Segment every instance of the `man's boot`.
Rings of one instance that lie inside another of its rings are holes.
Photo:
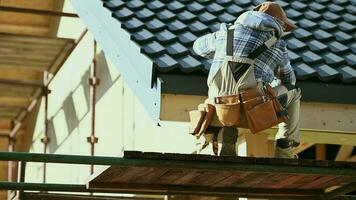
[[[292,140],[284,139],[278,139],[276,142],[276,144],[274,156],[276,158],[286,158],[297,159],[298,157],[297,155],[293,153],[292,148],[293,150],[294,142]]]

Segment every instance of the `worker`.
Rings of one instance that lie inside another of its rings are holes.
[[[273,35],[277,36],[277,41],[269,48],[259,55],[254,60],[254,71],[255,80],[270,84],[278,97],[281,104],[286,110],[289,116],[288,121],[278,124],[278,131],[276,135],[275,149],[274,156],[280,158],[297,158],[292,149],[300,144],[299,134],[299,115],[301,91],[296,86],[296,78],[288,57],[287,45],[283,38],[285,32],[290,32],[297,28],[293,23],[289,21],[281,6],[273,2],[264,2],[254,8],[253,10],[242,13],[236,20],[232,26],[234,30],[233,39],[233,56],[247,57],[252,51],[260,46]],[[200,37],[194,42],[193,47],[194,52],[198,55],[212,60],[212,64],[208,75],[209,99],[218,96],[216,90],[211,88],[211,84],[226,56],[227,31],[229,27],[223,22],[218,31]],[[220,137],[220,155],[234,155],[238,132],[237,128],[225,127]],[[207,132],[219,132],[219,128],[215,127],[208,127]],[[207,134],[208,138],[214,137]]]

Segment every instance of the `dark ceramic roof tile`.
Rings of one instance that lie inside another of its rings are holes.
[[[337,28],[337,24],[336,26],[335,24],[328,21],[322,20],[319,24],[320,28],[326,31],[332,31],[336,29]]]
[[[333,0],[333,3],[343,6],[349,2],[349,0]]]
[[[138,18],[143,21],[147,21],[153,18],[155,14],[150,10],[146,8],[143,9],[135,12],[135,14],[137,17]]]
[[[344,66],[346,67],[341,67],[339,70],[343,78],[343,80],[345,83],[349,83],[354,82],[356,81],[356,71],[355,69],[348,66]]]
[[[295,64],[294,68],[296,75],[299,80],[304,80],[312,77],[316,75],[317,74],[316,70],[315,70],[309,66],[303,63],[302,64],[296,65]]]
[[[299,28],[295,30],[294,29],[293,33],[295,37],[299,39],[304,40],[308,39],[312,37],[312,33],[311,33],[308,31],[304,29],[300,28]]]
[[[356,43],[354,42],[350,47],[353,53],[356,54]]]
[[[208,27],[204,24],[199,21],[196,21],[188,25],[189,30],[193,32],[194,33],[199,33],[206,32],[208,31]]]
[[[321,57],[314,53],[310,51],[305,51],[307,52],[302,53],[302,56],[301,54],[303,61],[307,64],[312,65],[321,63],[324,60]]]
[[[244,9],[241,7],[234,4],[231,5],[227,7],[227,12],[233,15],[237,16],[244,12]]]
[[[143,27],[144,25],[141,21],[134,17],[135,18],[131,18],[130,20],[124,22],[122,25],[123,28],[128,30],[129,31],[136,31]]]
[[[292,64],[297,62],[301,60],[301,57],[297,54],[290,50],[288,50],[288,56]]]
[[[320,19],[321,19],[322,16],[318,13],[314,11],[310,10],[309,10],[304,13],[305,17],[311,20],[316,21]]]
[[[178,20],[174,20],[176,21],[173,21],[167,24],[169,30],[176,33],[182,32],[187,29],[187,26],[185,24]]]
[[[330,2],[330,0],[314,0],[318,3],[324,5]]]
[[[307,43],[309,48],[311,51],[319,53],[328,49],[328,47],[324,44],[320,42],[317,40],[313,40]]]
[[[215,23],[209,26],[210,31],[213,32],[218,31],[220,28],[220,24],[217,22],[215,22]]]
[[[191,46],[193,43],[197,38],[195,35],[190,32],[188,32],[188,31],[184,33],[179,36],[179,40],[182,44]]]
[[[314,2],[310,4],[309,3],[309,8],[317,12],[319,12],[325,10],[326,8],[324,5]]]
[[[196,1],[202,4],[202,5],[206,5],[214,1],[212,0],[198,0]]]
[[[214,14],[217,14],[223,12],[224,9],[225,8],[220,5],[216,3],[211,3],[213,4],[209,4],[206,8],[208,11]]]
[[[330,41],[328,40],[333,39],[331,38],[334,36],[329,33],[322,30],[318,30],[313,33],[313,34],[315,38],[321,41]]]
[[[171,43],[173,41],[177,39],[176,35],[167,30],[165,30],[161,32],[155,34],[155,36],[160,43],[163,44]]]
[[[185,7],[185,5],[180,2],[175,0],[175,1],[172,2],[167,4],[167,8],[173,12],[176,12],[174,13],[182,11]]]
[[[335,36],[337,41],[338,41],[345,44],[351,41],[353,38],[352,36],[346,33],[341,31],[336,31],[338,32],[334,33]]]
[[[150,31],[155,32],[161,30],[165,28],[165,24],[163,22],[156,18],[153,19],[145,23],[145,25]]]
[[[348,47],[347,47],[344,45],[340,43],[335,41],[336,42],[332,42],[328,45],[331,51],[339,55],[344,53],[348,51],[349,50]]]
[[[177,17],[183,22],[186,23],[193,21],[196,17],[197,16],[188,11],[184,11],[180,13],[179,13]]]
[[[252,0],[253,4],[256,6],[260,4],[265,2],[265,0]]]
[[[306,47],[305,43],[304,43],[297,39],[293,38],[289,39],[287,42],[289,50],[290,49],[296,52],[298,52],[306,48]]]
[[[142,47],[141,51],[145,54],[149,56],[156,56],[162,54],[165,50],[165,49],[162,45],[155,41],[152,42],[147,44],[142,46]]]
[[[216,0],[216,2],[224,7],[226,7],[232,3],[234,1],[230,0]]]
[[[289,5],[290,7],[290,3],[287,2],[288,0],[287,1],[279,0],[274,1],[279,4],[283,9],[287,8]]]
[[[293,19],[297,19],[301,17],[302,17],[303,14],[298,11],[294,9],[290,8],[291,9],[288,9],[285,11],[287,16],[289,16],[287,17]]]
[[[165,6],[162,2],[158,0],[154,0],[154,1],[147,3],[147,7],[151,10],[156,12],[161,10],[165,8]]]
[[[355,16],[356,12],[356,6],[352,5],[347,5],[349,6],[346,6],[347,11],[351,14],[354,14]]]
[[[139,10],[144,7],[145,4],[140,0],[130,0],[132,1],[128,1],[127,4],[128,8],[131,8],[129,9],[135,11]]]
[[[346,56],[345,55],[345,60],[348,65],[355,68],[356,66],[356,54],[350,54]]]
[[[178,64],[179,65],[177,61],[168,55],[167,54],[163,54],[163,55],[158,57],[154,59],[154,61],[158,66],[159,71],[163,72],[167,72],[173,69],[178,68]]]
[[[251,1],[249,0],[234,0],[235,4],[236,4],[243,7],[247,7],[247,6],[251,5]]]
[[[165,22],[173,20],[175,18],[175,14],[168,10],[164,10],[160,12],[157,14],[157,17],[161,20]]]
[[[317,24],[314,22],[310,20],[306,19],[301,19],[303,20],[299,20],[298,23],[299,27],[301,27],[305,29],[309,29],[307,30],[313,29],[317,27]]]
[[[202,12],[205,8],[204,6],[197,2],[193,1],[193,2],[187,5],[187,9],[193,13],[196,13],[194,14]]]
[[[327,7],[329,11],[330,10],[331,12],[338,13],[339,14],[345,10],[344,7],[340,6],[336,4],[332,4]]]
[[[184,46],[178,42],[176,42],[172,44],[166,46],[166,49],[170,56],[171,56],[175,58],[182,57],[180,56],[187,55],[188,53],[188,49]]]
[[[346,22],[342,22],[340,23],[339,24],[339,29],[346,32],[351,33],[352,33],[356,30],[356,26]]]
[[[115,11],[122,8],[122,7],[125,3],[121,0],[110,0],[112,1],[107,1],[103,3],[104,7],[105,7],[111,10],[111,11]]]
[[[202,59],[201,62],[203,66],[204,72],[208,73],[211,67],[212,61],[211,59]]]
[[[183,72],[189,73],[196,70],[200,69],[202,66],[201,62],[200,62],[196,59],[193,57],[189,55],[186,56],[182,58],[178,59],[178,63],[179,63]]]
[[[236,20],[236,17],[226,12],[224,12],[224,13],[218,16],[219,21],[223,23],[230,23]]]
[[[217,18],[217,17],[208,12],[205,12],[199,15],[198,16],[199,20],[204,23],[207,24],[208,24],[218,19]]]
[[[336,67],[342,65],[344,63],[344,59],[341,57],[333,53],[328,53],[322,56],[324,59],[325,63],[331,66]]]
[[[142,30],[132,35],[133,40],[139,43],[140,44],[142,44],[153,40],[154,36],[152,33],[145,29],[142,29]]]
[[[294,1],[291,5],[291,7],[297,10],[303,10],[307,8],[307,5],[299,1]]]
[[[217,31],[220,27],[220,22],[233,22],[243,12],[251,9],[256,5],[265,0],[187,0],[183,1],[179,0],[105,0],[103,4],[121,24],[123,28],[131,34],[131,39],[141,48],[141,52],[151,58],[159,72],[163,73],[175,69],[175,72],[189,73],[197,70],[207,74],[211,64],[211,60],[196,56],[192,49],[193,43],[198,37],[210,32]],[[322,81],[339,81],[333,79],[339,79],[346,82],[354,80],[356,53],[355,30],[356,18],[354,9],[356,5],[356,0],[319,0],[313,1],[301,0],[297,1],[287,0],[277,0],[276,2],[283,6],[290,20],[300,27],[291,33],[286,33],[284,37],[288,45],[288,55],[299,79],[317,78]]]
[[[353,15],[349,13],[346,13],[342,15],[343,19],[347,22],[351,23],[355,23],[356,21],[356,15]]]
[[[327,65],[323,64],[324,65],[321,65],[313,68],[317,71],[318,75],[318,77],[323,81],[329,81],[336,78],[340,77],[340,73],[338,71],[331,67]]]
[[[333,12],[328,11],[323,13],[323,18],[326,20],[334,22],[340,20],[341,18],[341,16],[333,13]]]
[[[122,8],[118,10],[113,13],[113,17],[114,17],[120,20],[125,20],[129,18],[133,15],[133,12],[127,8],[125,7]]]

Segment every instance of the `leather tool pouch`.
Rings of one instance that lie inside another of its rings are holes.
[[[265,85],[263,93],[259,95],[254,97],[250,95],[245,97],[243,102],[244,106],[245,115],[250,129],[252,133],[256,133],[276,125],[288,119],[288,114],[280,104],[272,89],[269,85]]]
[[[215,99],[215,104],[216,114],[219,120],[222,124],[224,126],[235,126],[239,124],[240,124],[241,118],[240,110],[241,106],[240,102],[239,97],[238,95],[233,95],[229,96],[225,96],[217,97]]]
[[[189,114],[190,120],[189,133],[198,137],[199,137],[204,133],[211,122],[215,109],[213,105],[209,104],[200,104],[197,110],[190,111]]]

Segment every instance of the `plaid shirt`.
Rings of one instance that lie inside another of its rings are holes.
[[[272,36],[271,30],[274,30],[279,38],[274,45],[256,58],[254,71],[256,80],[261,80],[270,83],[278,78],[283,83],[295,85],[296,81],[295,75],[290,63],[287,52],[286,42],[280,38],[284,35],[280,25],[270,16],[264,13],[249,11],[241,15],[236,21],[233,41],[234,43],[234,56],[246,57],[255,49],[261,45]],[[193,48],[196,54],[209,59],[213,59],[209,74],[208,81],[212,79],[224,60],[226,55],[227,26],[221,23],[220,30],[206,35],[199,38],[194,42]]]

